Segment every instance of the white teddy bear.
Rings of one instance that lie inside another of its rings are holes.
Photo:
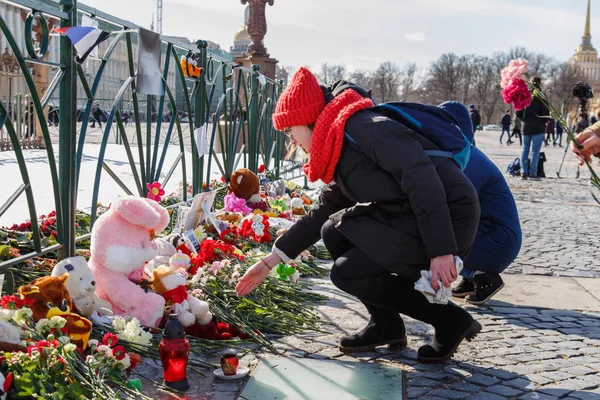
[[[67,272],[70,278],[64,283],[73,301],[76,309],[84,316],[89,317],[96,311],[100,314],[107,315],[112,315],[112,307],[110,303],[99,298],[95,292],[95,287],[96,283],[91,270],[84,257],[71,257],[61,261],[53,268],[51,276],[58,277]]]
[[[177,315],[179,320],[185,328],[197,322],[202,325],[205,325],[212,321],[213,316],[209,309],[208,303],[188,294],[186,287],[187,281],[182,275],[165,266],[161,266],[153,271],[153,278],[152,289],[165,298],[167,306],[171,308]]]

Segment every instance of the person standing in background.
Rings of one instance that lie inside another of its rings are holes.
[[[479,111],[480,110],[477,110],[474,104],[470,104],[469,107],[469,111],[473,126],[474,133],[478,130],[480,130],[481,118]],[[472,141],[473,145],[476,145],[474,140]]]
[[[533,97],[531,104],[524,109],[517,112],[517,116],[522,120],[522,127],[524,138],[521,156],[522,180],[530,179],[536,181],[541,181],[537,174],[541,146],[544,138],[546,119],[545,117],[549,115],[549,110],[537,97]],[[532,84],[539,90],[541,90],[541,78],[535,75],[532,79]],[[529,154],[531,148],[531,166],[529,163]]]
[[[504,115],[501,120],[501,122],[502,132],[499,140],[501,145],[502,143],[502,138],[505,131],[507,134],[507,145],[509,144],[511,135],[510,131],[511,121],[510,110],[506,110],[505,114]]]
[[[549,141],[551,136],[554,142],[555,141],[555,137],[554,133],[555,123],[554,119],[551,118],[547,120],[545,130],[546,135],[545,140],[545,146],[548,146]]]

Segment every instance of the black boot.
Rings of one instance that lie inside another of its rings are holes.
[[[458,286],[452,289],[452,293],[453,297],[462,298],[463,298],[473,293],[474,289],[473,279],[471,278],[464,278],[464,276]]]
[[[363,301],[363,303],[371,315],[369,322],[365,328],[356,334],[341,336],[340,341],[339,350],[345,353],[360,352],[367,352],[372,351],[379,346],[388,345],[389,350],[399,350],[404,349],[407,345],[407,341],[405,327],[402,319],[397,312],[392,311],[379,308]]]
[[[362,302],[367,302],[380,308],[396,312],[432,325],[436,330],[436,336],[442,347],[438,351],[432,348],[433,352],[423,346],[419,353],[419,359],[423,358],[423,362],[440,362],[450,358],[464,338],[471,339],[481,330],[481,326],[473,318],[469,313],[460,307],[450,302],[445,305],[430,303],[422,293],[414,289],[414,282],[402,277],[391,275],[379,275],[345,283],[341,289],[360,298]],[[357,336],[365,336],[374,329],[368,325],[363,332],[360,332]]]
[[[473,279],[474,290],[466,299],[466,301],[472,304],[480,305],[485,303],[493,296],[501,290],[504,286],[504,282],[498,273],[492,273],[488,272],[483,274],[475,275]]]
[[[450,302],[443,308],[438,310],[438,315],[433,317],[439,321],[433,324],[435,328],[435,335],[431,344],[425,345],[419,348],[418,353],[418,360],[427,363],[436,363],[443,362],[451,358],[463,340],[470,341],[481,331],[482,327],[467,311]]]

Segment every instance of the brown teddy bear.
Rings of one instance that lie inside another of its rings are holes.
[[[30,284],[19,287],[18,291],[23,299],[31,300],[32,318],[36,322],[44,318],[49,319],[57,315],[64,318],[68,321],[65,326],[73,343],[85,350],[89,339],[92,328],[92,323],[88,320],[78,315],[71,312],[73,303],[65,284],[70,275],[67,272],[58,277],[54,277],[48,276],[35,279]]]
[[[260,194],[260,186],[258,177],[251,171],[245,168],[242,168],[235,171],[231,176],[229,190],[234,193],[236,197],[245,199],[249,203],[257,203],[263,200]]]

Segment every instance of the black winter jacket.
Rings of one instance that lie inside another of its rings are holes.
[[[530,105],[526,108],[517,112],[517,116],[522,122],[522,133],[525,135],[533,135],[545,133],[545,129],[547,118],[542,118],[549,115],[549,110],[538,98],[534,97]]]
[[[418,279],[420,270],[429,268],[430,258],[453,253],[464,259],[472,244],[476,234],[480,213],[477,193],[468,179],[451,159],[427,156],[423,149],[437,149],[433,144],[399,123],[365,109],[353,115],[346,124],[347,134],[335,172],[335,182],[323,189],[318,205],[275,242],[276,251],[292,259],[318,240],[322,225],[330,218],[344,236],[371,259],[388,269],[412,279]]]

